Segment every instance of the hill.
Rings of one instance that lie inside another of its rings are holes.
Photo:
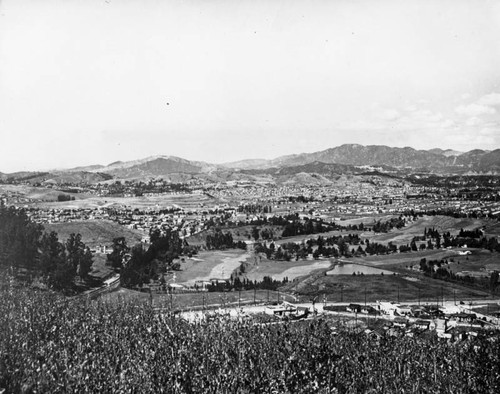
[[[281,156],[271,160],[261,159],[250,159],[217,165],[198,161],[192,161],[173,156],[155,156],[127,162],[117,161],[106,166],[94,165],[61,171],[41,172],[20,172],[9,174],[0,174],[0,181],[10,182],[70,184],[103,182],[112,179],[134,179],[161,178],[169,180],[196,179],[216,182],[253,175],[266,175],[271,177],[304,173],[316,173],[327,177],[336,174],[357,174],[363,171],[379,171],[389,173],[413,173],[417,172],[443,174],[500,174],[500,149],[489,151],[477,149],[463,153],[449,149],[445,150],[437,148],[429,150],[419,150],[409,147],[402,148],[377,145],[344,144],[339,146],[311,153],[304,153]]]

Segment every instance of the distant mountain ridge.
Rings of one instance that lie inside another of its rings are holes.
[[[266,179],[283,178],[307,182],[326,182],[325,178],[353,174],[357,175],[370,172],[397,173],[422,172],[440,174],[500,174],[500,149],[488,151],[477,149],[466,152],[439,149],[419,150],[409,147],[402,148],[379,145],[346,144],[316,152],[287,155],[268,160],[264,159],[253,159],[221,164],[214,164],[198,161],[192,161],[173,156],[159,155],[131,161],[116,161],[106,166],[100,165],[91,165],[62,170],[43,172],[32,172],[26,171],[9,174],[0,173],[0,180],[5,181],[11,180],[42,184],[96,183],[113,179],[131,179],[164,178],[174,182],[196,178],[201,180],[214,181],[240,180],[245,177],[252,179],[262,177]],[[310,178],[303,174],[316,174],[321,178]]]
[[[342,164],[356,166],[387,166],[399,169],[412,169],[427,170],[439,173],[462,173],[468,171],[482,173],[500,170],[500,150],[486,151],[478,149],[463,153],[457,151],[436,149],[428,150],[419,150],[409,147],[400,148],[381,145],[373,145],[345,144],[340,146],[316,152],[282,156],[275,159],[264,161],[259,161],[258,165],[252,166],[251,161],[241,161],[233,164],[235,168],[247,169],[254,168],[265,168],[303,165],[315,162]]]

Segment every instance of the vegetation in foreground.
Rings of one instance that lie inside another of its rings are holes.
[[[72,301],[48,292],[33,292],[6,284],[0,293],[0,392],[78,392],[253,393],[356,393],[361,392],[426,393],[495,393],[500,391],[500,344],[497,337],[483,338],[453,343],[440,340],[432,336],[372,339],[364,334],[341,329],[333,331],[326,320],[264,325],[246,321],[242,322],[221,320],[192,325],[177,318],[158,314],[146,304],[123,304],[96,302]]]

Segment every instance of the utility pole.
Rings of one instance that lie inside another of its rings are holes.
[[[254,305],[256,305],[256,289],[254,286]]]
[[[238,306],[239,310],[241,306],[241,287],[239,290]]]
[[[365,286],[364,293],[364,304],[366,307],[367,301],[367,291]]]

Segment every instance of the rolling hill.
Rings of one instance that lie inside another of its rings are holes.
[[[294,176],[301,173],[322,175],[326,178],[341,174],[360,174],[364,172],[376,171],[394,174],[416,173],[455,174],[500,174],[500,149],[489,151],[477,149],[462,153],[448,149],[417,150],[410,147],[399,148],[377,145],[346,144],[316,152],[281,156],[271,160],[259,159],[251,159],[222,164],[213,164],[197,161],[192,161],[173,156],[155,156],[127,162],[117,161],[105,166],[97,165],[47,172],[21,172],[9,174],[0,174],[0,179],[4,182],[20,182],[32,184],[60,184],[96,183],[116,179],[135,179],[162,178],[175,182],[199,179],[216,182],[221,181],[250,179],[254,176],[278,177],[285,176]],[[306,179],[302,176],[296,179]]]

